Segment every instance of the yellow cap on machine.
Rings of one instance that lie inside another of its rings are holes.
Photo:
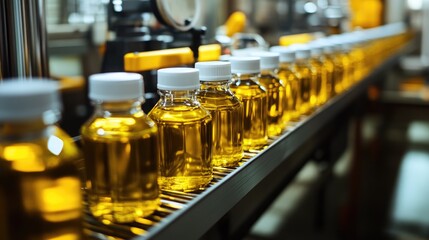
[[[298,34],[288,35],[280,37],[279,41],[279,45],[282,46],[287,46],[293,44],[304,44],[309,42],[315,39],[315,37],[313,34],[307,33],[301,33],[303,34]]]
[[[182,65],[193,64],[194,62],[193,54],[190,48],[184,47],[185,48],[180,48],[160,50],[143,52],[133,53],[129,53],[124,56],[124,67],[125,71],[136,72],[158,69],[162,68],[178,66]],[[219,60],[221,53],[221,46],[218,44],[212,44],[208,45],[203,45],[199,47],[199,57],[198,61],[212,61]]]
[[[242,32],[246,24],[246,15],[242,12],[237,11],[237,12],[232,13],[227,20],[224,26],[225,26],[225,34],[230,37],[234,35],[235,33]]]

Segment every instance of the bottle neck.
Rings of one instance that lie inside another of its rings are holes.
[[[244,74],[240,73],[233,73],[232,76],[233,82],[248,80],[252,80],[256,82],[260,81],[258,79],[260,75],[260,73],[248,73]]]
[[[159,90],[160,98],[161,101],[166,102],[181,102],[192,101],[196,101],[196,95],[197,89],[193,90]]]
[[[228,79],[224,80],[216,81],[201,81],[200,84],[200,90],[205,91],[225,91],[229,90],[229,86],[230,80]]]
[[[261,71],[261,75],[271,75],[275,76],[278,72],[278,69],[276,68],[270,68],[268,69],[262,69]]]
[[[128,115],[143,114],[143,110],[142,110],[141,106],[143,103],[142,99],[131,99],[133,100],[117,101],[108,101],[96,100],[93,102],[95,106],[95,114],[99,116],[108,117],[116,115]]]
[[[29,119],[22,120],[0,121],[0,141],[30,140],[35,138],[39,138],[43,136],[47,136],[52,129],[51,127],[55,125],[60,118],[61,113],[57,110],[49,110],[40,115],[40,116]]]

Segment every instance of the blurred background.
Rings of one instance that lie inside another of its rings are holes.
[[[275,199],[246,235],[246,239],[429,239],[429,92],[428,88],[429,26],[429,0],[212,0],[208,1],[180,0],[163,1],[166,7],[161,10],[154,11],[152,3],[158,1],[140,0],[40,0],[46,28],[46,46],[48,73],[43,74],[61,81],[64,105],[62,127],[73,136],[79,135],[79,128],[92,111],[87,95],[86,83],[89,75],[100,72],[124,71],[124,54],[129,53],[191,46],[199,42],[203,44],[218,43],[230,48],[238,32],[259,34],[267,46],[278,45],[280,37],[304,33],[323,36],[376,27],[381,25],[398,22],[403,22],[414,35],[407,52],[399,57],[392,67],[383,69],[378,76],[382,79],[368,89],[366,97],[354,105],[340,130],[347,141],[338,144],[340,154],[331,167],[314,157],[307,162],[289,184]],[[145,78],[146,101],[144,108],[147,113],[156,101],[155,70],[141,72]],[[13,76],[5,65],[9,60],[6,49],[7,26],[3,24],[0,30],[3,42],[0,75],[0,79]],[[184,29],[179,26],[172,27],[171,21],[177,23],[190,22],[191,29]],[[13,4],[3,0],[0,5],[5,12]],[[238,11],[245,16],[245,20],[231,16]],[[8,15],[3,12],[3,23]]]

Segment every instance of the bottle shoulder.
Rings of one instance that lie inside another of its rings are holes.
[[[199,102],[195,101],[191,101],[186,103],[180,102],[182,103],[174,102],[165,102],[160,100],[151,110],[148,115],[151,119],[157,123],[162,122],[183,122],[206,121],[211,121],[211,116],[209,110],[202,106]]]
[[[145,133],[156,132],[157,128],[155,122],[146,115],[142,114],[127,115],[117,115],[104,117],[95,115],[93,116],[82,126],[81,131],[82,136],[96,136],[101,137],[124,136],[130,137],[135,135],[137,136]]]
[[[241,103],[239,99],[234,95],[232,91],[228,90],[226,91],[200,91],[197,96],[197,98],[201,105],[210,111],[213,110],[224,108],[233,108],[240,107]]]
[[[60,128],[54,125],[47,128],[46,132],[43,136],[30,140],[24,139],[20,140],[16,139],[9,141],[0,141],[0,161],[4,161],[2,165],[6,165],[17,171],[28,172],[39,172],[58,167],[64,164],[74,162],[81,157],[79,149],[71,137]]]

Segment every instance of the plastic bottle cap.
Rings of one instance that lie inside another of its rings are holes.
[[[231,66],[231,72],[233,73],[248,74],[255,73],[259,73],[260,71],[260,58],[256,57],[232,57],[230,58]]]
[[[143,98],[144,91],[143,80],[142,82],[143,77],[139,74],[135,73],[117,72],[113,72],[111,73],[102,73],[91,75],[89,78],[89,98],[93,100],[112,101],[121,101],[139,98]]]
[[[41,117],[43,117],[44,113],[49,110],[60,111],[61,107],[58,91],[58,83],[47,79],[34,79],[30,80],[26,79],[11,79],[13,80],[4,81],[0,86],[0,121],[15,121],[26,120]]]
[[[315,43],[317,42],[313,42],[308,45],[310,49],[311,53],[311,56],[314,57],[319,57],[323,52],[323,45],[321,44]]]
[[[279,53],[279,61],[282,63],[293,62],[295,59],[295,52],[290,49],[290,48],[282,46],[274,46],[270,48],[270,51],[273,52]]]
[[[252,56],[261,58],[260,59],[260,63],[261,67],[262,70],[269,69],[274,69],[279,67],[279,55],[278,53],[270,52],[254,52],[250,55]]]
[[[164,68],[166,69],[161,69],[157,71],[158,76],[157,81],[158,79],[157,87],[161,90],[194,90],[199,89],[200,84],[199,81],[199,70],[192,68]]]
[[[310,58],[311,54],[310,49],[307,45],[301,44],[293,44],[295,45],[290,45],[290,48],[295,51],[296,57],[296,59],[306,59]]]
[[[199,70],[199,80],[202,81],[210,81],[229,80],[231,77],[231,64],[228,62],[215,61],[211,62],[198,62],[195,64],[195,68]]]

